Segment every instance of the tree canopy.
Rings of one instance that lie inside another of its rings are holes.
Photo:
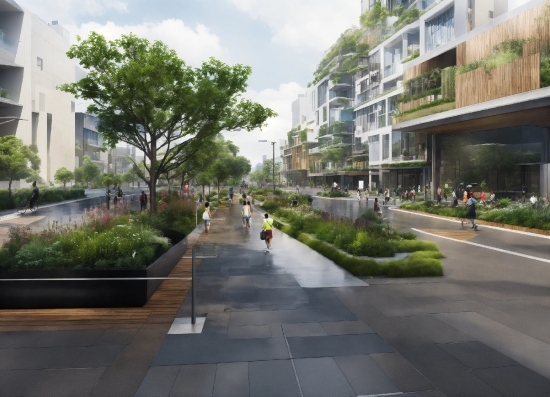
[[[150,42],[131,34],[121,36],[118,40],[108,41],[100,34],[92,32],[87,39],[77,38],[78,43],[70,48],[67,54],[71,59],[77,58],[88,73],[86,77],[75,83],[61,85],[60,89],[81,98],[93,101],[87,111],[96,114],[99,120],[98,128],[108,146],[114,146],[118,141],[133,145],[143,152],[147,160],[145,177],[150,189],[151,211],[156,213],[156,183],[160,175],[170,172],[188,160],[203,147],[203,143],[224,131],[243,129],[249,131],[263,127],[267,119],[277,115],[272,110],[242,97],[252,68],[239,64],[230,66],[212,58],[197,68],[190,67],[161,41]]]
[[[70,182],[70,181],[74,180],[74,173],[66,168],[64,167],[60,167],[56,172],[54,176],[54,180],[59,183],[62,183],[64,188],[66,187],[66,183]]]
[[[11,199],[11,187],[14,180],[24,179],[31,175],[33,171],[39,172],[41,160],[36,152],[36,147],[24,145],[22,140],[12,135],[0,137],[0,180],[8,180],[8,194]]]

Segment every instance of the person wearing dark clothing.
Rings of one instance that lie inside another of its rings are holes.
[[[139,199],[140,201],[140,212],[146,209],[147,205],[147,196],[143,190],[142,192]]]
[[[111,195],[110,189],[107,189],[106,192],[106,199],[107,209],[111,208],[110,207]]]
[[[32,184],[32,192],[33,192],[31,197],[29,207],[30,209],[34,208],[35,205],[39,198],[39,189],[36,185],[36,181],[35,180]]]

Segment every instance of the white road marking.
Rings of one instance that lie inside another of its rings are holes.
[[[410,229],[416,232],[425,234],[440,238],[449,240],[474,246],[496,251],[499,252],[521,257],[538,261],[546,263],[550,263],[550,260],[542,258],[511,251],[498,248],[481,244],[475,243],[468,241],[459,240],[452,238],[431,233],[414,228]]]

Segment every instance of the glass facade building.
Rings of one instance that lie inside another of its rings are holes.
[[[519,126],[476,132],[453,135],[435,135],[436,145],[435,157],[436,185],[448,184],[452,187],[457,187],[460,183],[469,184],[474,183],[483,184],[489,190],[493,190],[501,196],[515,197],[524,184],[530,192],[534,192],[538,195],[540,190],[541,170],[549,162],[549,132],[547,128],[524,125]]]

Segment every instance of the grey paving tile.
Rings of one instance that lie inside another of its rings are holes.
[[[46,333],[43,331],[16,331],[12,332],[0,332],[0,349],[9,348],[31,347],[36,340]]]
[[[262,304],[267,305],[282,305],[300,303],[306,303],[310,301],[308,296],[300,286],[295,288],[268,288],[259,290]]]
[[[120,354],[126,347],[128,345],[96,345],[85,348],[87,349],[70,365],[75,368],[85,368],[108,367],[112,365]]]
[[[150,324],[152,325],[142,327],[135,336],[132,341],[122,352],[118,357],[113,365],[105,371],[89,395],[91,397],[120,396],[133,396],[139,388],[142,381],[148,372],[150,364],[157,351],[166,337],[170,324]]]
[[[216,374],[216,364],[203,364],[199,365],[187,365],[181,366],[170,393],[170,397],[211,397],[213,392],[215,376]]]
[[[293,360],[304,397],[338,397],[343,396],[347,397],[357,395],[332,357],[325,357],[323,358],[310,358]]]
[[[300,392],[298,386],[290,360],[276,360],[274,361],[258,361],[249,363],[249,371],[250,393],[250,397],[275,397],[286,396],[284,397],[300,396]]]
[[[423,375],[398,353],[376,353],[370,355],[370,356],[402,392],[421,391],[435,389],[435,386],[428,381]]]
[[[134,397],[168,397],[180,369],[180,366],[165,366],[161,367],[151,367],[148,371]]]
[[[287,274],[271,274],[269,275],[258,275],[252,276],[253,281],[255,288],[283,288],[300,287],[293,275]]]
[[[135,328],[133,329],[129,329],[117,330],[119,329],[106,330],[104,334],[96,341],[95,345],[103,345],[107,344],[114,345],[126,345],[130,343],[135,336],[139,329]]]
[[[412,340],[406,344],[402,342],[396,348],[399,352],[427,378],[434,386],[448,397],[478,396],[482,397],[501,396],[500,393],[476,376],[465,366],[453,357],[445,352],[434,344],[419,344]]]
[[[292,323],[313,322],[335,321],[346,320],[356,320],[356,318],[350,311],[345,308],[335,308],[328,307],[324,308],[311,308],[292,310],[262,311],[256,312],[237,312],[231,314],[230,326],[259,325],[282,323],[288,324]]]
[[[474,374],[505,396],[518,396],[541,397],[550,395],[550,380],[523,366],[512,366],[508,367],[479,369],[473,370]]]
[[[258,306],[264,302],[260,303],[260,293],[257,291],[244,292],[242,291],[235,292],[227,292],[226,297],[226,302],[244,303],[251,304],[256,303]]]
[[[84,347],[56,347],[44,348],[35,347],[31,348],[7,349],[0,350],[0,370],[31,369],[66,368],[70,368],[72,363],[87,349]]]
[[[518,364],[517,362],[504,355],[480,342],[473,341],[471,342],[466,342],[437,345],[442,349],[470,368],[485,368],[509,366]]]
[[[30,396],[38,374],[42,370],[0,370],[0,397]]]
[[[0,396],[12,397],[17,396],[39,397],[48,396],[64,397],[87,396],[105,370],[105,368],[95,368],[93,369],[61,369],[37,370],[0,371]]]
[[[318,336],[326,336],[327,334],[323,328],[320,323],[298,323],[294,324],[283,324],[284,333],[286,337],[295,337]]]
[[[260,305],[259,302],[252,303],[244,302],[226,302],[225,306],[223,311],[228,313],[232,312],[247,311],[258,311],[262,310]]]
[[[403,394],[398,397],[446,397],[442,392],[435,390],[426,390],[428,391],[423,391],[408,393]]]
[[[96,342],[105,332],[105,330],[80,330],[76,331],[49,331],[45,333],[33,343],[33,346],[38,347],[72,346],[90,346],[96,343]]]
[[[282,338],[284,337],[282,328],[282,324],[270,324],[269,326],[271,330],[272,339],[273,338],[279,337]]]
[[[241,339],[264,338],[272,338],[271,329],[269,325],[265,325],[263,326],[251,326],[233,327],[229,327],[227,337],[229,339]]]
[[[377,334],[362,334],[358,335],[341,335],[308,337],[300,337],[288,338],[288,341],[293,358],[317,357],[358,355],[385,352],[394,352],[393,348],[386,343]]]
[[[263,360],[285,359],[289,358],[285,341],[281,338],[255,339],[227,339],[218,337],[214,335],[168,335],[156,355],[151,365],[155,366],[164,365],[176,365],[209,363],[232,362],[239,362]]]
[[[231,363],[223,363],[217,364],[216,376],[215,379],[213,396],[217,397],[248,396],[249,394],[249,384],[248,363],[244,362],[235,362]]]
[[[206,317],[206,321],[203,330],[203,334],[219,334],[226,335],[228,329],[230,317],[230,313],[209,313]]]
[[[340,321],[336,322],[326,322],[320,323],[328,335],[335,335],[354,334],[375,333],[372,329],[362,322],[360,321]]]
[[[369,395],[395,393],[400,391],[397,387],[384,372],[373,360],[369,355],[358,355],[354,356],[343,356],[333,358],[352,387],[358,395]]]

